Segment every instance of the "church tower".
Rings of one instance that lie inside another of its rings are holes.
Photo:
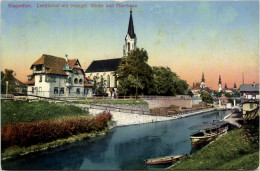
[[[128,30],[127,34],[125,38],[125,44],[123,48],[123,55],[126,56],[127,56],[129,52],[136,49],[136,44],[137,40],[136,35],[134,31],[134,28],[132,14],[132,8],[130,11],[130,17],[129,21]]]
[[[219,85],[218,83],[219,92],[223,91],[222,90],[222,86],[221,77],[219,74]]]
[[[202,73],[202,78],[200,86],[201,89],[205,89],[206,85],[205,82],[204,73]]]

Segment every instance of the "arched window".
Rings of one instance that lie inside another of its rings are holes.
[[[78,84],[78,79],[76,77],[74,80],[75,85],[76,84]]]
[[[107,75],[107,88],[111,87],[110,86],[110,75]]]
[[[79,84],[82,84],[83,82],[83,80],[81,79],[79,79]]]
[[[117,88],[117,76],[115,75],[114,79],[115,83],[114,81],[114,87]]]
[[[128,52],[130,52],[130,43],[128,41]]]

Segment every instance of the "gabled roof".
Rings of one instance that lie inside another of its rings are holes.
[[[63,69],[63,66],[68,63],[73,68],[75,68],[82,69],[79,63],[79,66],[74,66],[77,61],[78,63],[78,59],[71,59],[67,62],[65,58],[57,57],[49,55],[43,54],[41,57],[32,64],[31,68],[32,70],[33,66],[42,65],[47,69],[46,74],[51,74],[66,75],[66,74]]]
[[[259,84],[255,84],[255,86],[252,84],[244,84],[240,86],[239,91],[242,92],[240,91],[254,92],[252,91],[256,92],[254,91],[259,92]]]
[[[87,73],[94,72],[102,72],[113,71],[117,70],[118,67],[120,63],[121,59],[122,58],[114,58],[114,59],[98,60],[93,61],[90,65],[86,70],[85,72]]]
[[[25,83],[27,85],[34,85],[35,83],[35,77],[33,77],[33,78]]]
[[[84,86],[87,87],[93,87],[95,85],[91,84],[90,83],[90,82],[88,81],[93,80],[88,77],[85,77],[84,82]]]

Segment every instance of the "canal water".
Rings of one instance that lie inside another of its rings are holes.
[[[1,164],[4,170],[18,169],[27,170],[31,169],[36,170],[55,169],[86,170],[128,170],[147,170],[162,169],[166,167],[166,166],[153,167],[144,165],[144,159],[170,155],[190,154],[191,150],[191,144],[189,135],[192,131],[188,129],[190,127],[194,125],[208,123],[218,119],[222,119],[231,112],[228,111],[212,111],[201,114],[175,120],[153,123],[114,128],[108,134],[89,139],[84,140],[70,144],[40,152],[35,153],[14,159],[3,160]]]

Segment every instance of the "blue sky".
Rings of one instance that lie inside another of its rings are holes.
[[[144,2],[143,1],[119,2],[123,4],[134,4],[138,7],[133,9],[133,18],[138,47],[143,48],[148,52],[150,66],[168,66],[189,83],[200,81],[202,72],[205,72],[206,84],[215,89],[218,81],[218,75],[222,75],[223,80],[230,86],[236,82],[240,85],[243,71],[248,82],[258,81],[259,47],[259,1],[217,1],[213,2],[207,1],[169,1],[163,2],[155,1]],[[2,12],[1,21],[2,56],[1,61],[1,68],[16,68],[17,77],[25,81],[25,76],[30,73],[29,66],[43,54],[48,54],[63,57],[65,53],[71,58],[78,58],[85,69],[90,64],[92,60],[122,57],[124,39],[126,34],[129,20],[129,8],[90,8],[91,3],[109,4],[118,2],[77,2],[66,1],[58,2],[48,2],[44,1],[30,2],[5,1],[1,3]],[[37,3],[42,4],[46,3],[51,4],[88,4],[89,8],[36,8]],[[19,4],[26,3],[31,4],[33,8],[8,8],[8,3]]]

